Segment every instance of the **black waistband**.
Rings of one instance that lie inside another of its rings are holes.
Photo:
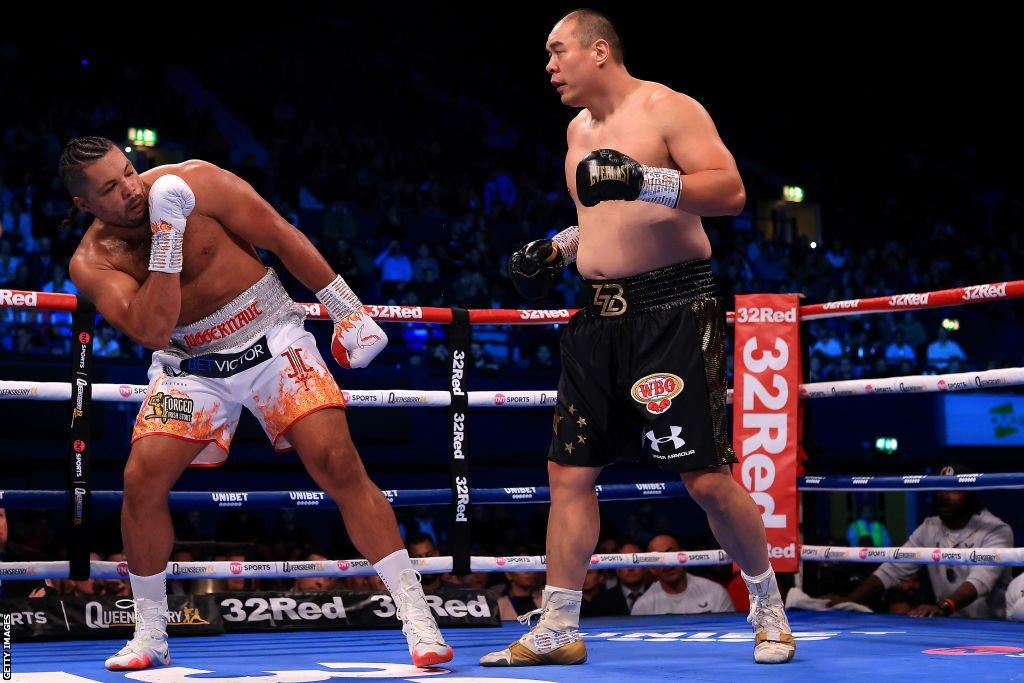
[[[696,259],[619,279],[607,280],[585,281],[584,294],[586,300],[581,309],[584,315],[591,317],[613,317],[646,311],[672,308],[702,298],[718,295],[718,288],[712,272],[710,259]]]
[[[194,375],[209,378],[225,378],[237,374],[271,359],[266,335],[264,335],[244,349],[235,353],[215,354],[208,354],[181,359],[174,368],[165,362],[164,367],[165,373],[169,376],[175,376]]]

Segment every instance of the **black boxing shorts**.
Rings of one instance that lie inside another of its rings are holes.
[[[569,321],[560,343],[562,365],[549,459],[566,466],[602,467],[617,461],[653,461],[659,468],[678,473],[716,468],[737,462],[727,434],[725,362],[725,316],[709,259],[689,261],[617,280],[586,281],[585,291],[590,301]]]

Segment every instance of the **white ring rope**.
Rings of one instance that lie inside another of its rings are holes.
[[[807,561],[827,561],[877,564],[883,562],[936,565],[1024,566],[1024,548],[951,548],[802,546],[801,559]],[[245,578],[297,578],[366,576],[375,574],[372,564],[363,559],[296,562],[172,562],[167,565],[167,580]],[[631,567],[698,567],[729,564],[733,561],[723,550],[593,555],[588,569],[607,570]],[[0,580],[68,579],[69,563],[65,561],[47,562],[16,562],[0,563]],[[472,556],[471,567],[472,572],[546,572],[546,556],[517,556],[495,557]],[[128,575],[127,563],[92,561],[90,578],[105,580],[126,580]],[[426,575],[452,572],[452,557],[412,558],[413,567]]]
[[[810,383],[799,385],[800,398],[824,398],[861,395],[904,394],[961,391],[1024,385],[1024,368],[1014,367],[975,372]],[[349,406],[357,407],[449,407],[451,395],[446,391],[378,390],[345,390]],[[508,408],[554,406],[557,393],[553,390],[540,391],[468,391],[469,407],[486,408]],[[54,401],[71,400],[71,384],[66,382],[43,382],[0,380],[0,400],[9,399]],[[142,402],[148,386],[134,384],[93,384],[92,399],[98,402]],[[732,389],[728,393],[728,402],[732,401]]]

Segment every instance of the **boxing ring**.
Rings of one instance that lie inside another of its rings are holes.
[[[809,677],[859,681],[868,676],[964,676],[980,681],[1024,680],[1024,623],[950,618],[914,619],[890,614],[788,611],[798,647],[796,658],[785,666],[754,665],[751,656],[753,636],[743,614],[584,618],[580,626],[591,648],[586,667],[484,669],[476,665],[477,658],[514,640],[524,629],[513,621],[498,628],[446,629],[446,637],[457,653],[454,662],[445,669],[422,670],[409,665],[404,639],[398,631],[362,630],[225,634],[207,637],[173,637],[172,667],[132,673],[103,671],[102,660],[112,652],[111,640],[13,643],[13,680],[33,683],[101,681],[198,681],[276,683],[361,678],[381,680],[504,681],[616,680],[638,674],[656,681],[786,681]],[[0,399],[72,401],[75,415],[69,447],[71,459],[68,491],[0,490],[0,505],[13,509],[68,508],[71,521],[87,519],[93,508],[115,508],[121,503],[119,491],[91,491],[81,465],[89,446],[87,415],[90,401],[142,402],[145,385],[89,383],[92,312],[70,295],[0,290],[0,306],[77,312],[73,382],[0,381]],[[456,415],[468,410],[552,407],[555,391],[463,391],[465,376],[454,373],[449,391],[361,390],[345,394],[350,408],[447,408]],[[800,400],[816,400],[839,396],[979,390],[1024,385],[1024,367],[988,371],[801,384]],[[880,548],[801,545],[801,562],[1024,565],[1024,548]],[[847,475],[799,477],[798,491],[904,491],[1024,489],[1023,473],[875,476]],[[1024,280],[932,292],[800,306],[800,320],[970,304],[1024,297]],[[477,488],[470,485],[466,462],[452,463],[452,487],[384,492],[393,505],[449,505],[455,517],[471,504],[537,504],[549,500],[546,487]],[[379,321],[440,323],[460,326],[463,334],[473,324],[547,324],[567,322],[574,311],[478,310],[367,306],[367,311]],[[168,580],[200,574],[205,578],[289,578],[368,575],[374,571],[364,559],[305,562],[300,570],[272,561],[250,571],[226,562],[175,563],[168,566]],[[213,492],[181,491],[170,494],[171,509],[246,509],[334,507],[322,492],[269,491]],[[70,562],[0,563],[2,580],[60,578],[125,579],[125,563],[91,562],[72,538]],[[458,571],[544,571],[544,557],[470,557],[465,548],[449,557],[413,559],[422,574]],[[612,569],[627,566],[703,566],[732,564],[723,550],[593,555],[591,569]],[[678,498],[687,494],[679,480],[597,486],[598,498],[605,502]],[[309,318],[327,319],[319,304],[304,304]],[[453,354],[468,346],[468,336],[455,343]]]

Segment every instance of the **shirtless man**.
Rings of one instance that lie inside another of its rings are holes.
[[[602,467],[622,458],[650,460],[663,469],[679,473],[691,496],[703,507],[718,542],[740,566],[752,596],[749,619],[756,634],[754,660],[760,663],[782,663],[793,658],[795,646],[768,556],[765,531],[758,508],[729,472],[736,459],[726,433],[724,310],[710,267],[711,248],[699,217],[738,214],[746,196],[736,165],[706,111],[695,101],[662,85],[633,78],[623,64],[620,38],[607,17],[589,10],[576,10],[558,22],[547,39],[548,71],[564,105],[584,108],[569,125],[565,174],[580,222],[551,239],[531,242],[511,257],[509,271],[517,290],[528,299],[545,295],[566,265],[576,261],[591,301],[569,322],[561,341],[562,366],[548,467],[551,501],[547,538],[548,580],[538,623],[515,643],[480,660],[486,666],[582,663],[588,655],[578,629],[581,592],[589,560],[598,540],[599,514],[594,485]]]
[[[335,322],[331,353],[343,367],[365,367],[388,343],[384,332],[363,312],[362,303],[299,230],[290,225],[242,179],[207,162],[195,160],[158,167],[139,175],[112,141],[91,137],[70,140],[61,156],[60,175],[77,208],[96,217],[71,260],[71,279],[109,323],[154,352],[149,387],[134,427],[131,452],[125,468],[122,531],[135,605],[136,627],[133,639],[105,663],[110,670],[133,670],[169,664],[165,570],[174,539],[167,494],[186,467],[223,465],[243,405],[257,417],[276,450],[294,447],[310,475],[337,504],[354,546],[372,563],[397,603],[414,665],[427,666],[449,661],[454,654],[439,632],[400,537],[392,508],[368,477],[348,431],[342,395],[304,325],[304,311],[287,294],[273,270],[261,264],[254,247],[269,250],[318,297]]]

